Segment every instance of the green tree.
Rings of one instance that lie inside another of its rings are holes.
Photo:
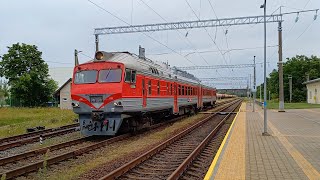
[[[0,63],[0,75],[8,79],[8,83],[10,86],[10,91],[13,97],[20,100],[21,104],[24,106],[31,106],[31,107],[44,105],[47,102],[51,100],[53,92],[57,88],[57,84],[49,77],[48,72],[48,66],[42,58],[41,56],[42,54],[35,45],[28,45],[23,43],[21,44],[17,43],[8,48],[7,54],[4,54]]]
[[[291,58],[287,58],[287,61],[283,65],[283,69],[284,73],[283,77],[284,81],[284,97],[286,102],[290,101],[289,100],[289,75],[293,76],[292,77],[292,102],[302,102],[306,100],[307,91],[306,86],[303,82],[305,82],[308,74],[311,80],[315,79],[320,77],[320,58],[313,56],[309,57],[302,55],[298,55]],[[269,92],[270,90],[272,99],[278,99],[279,95],[279,78],[277,70],[273,70],[269,75],[269,79],[268,77],[267,86]]]

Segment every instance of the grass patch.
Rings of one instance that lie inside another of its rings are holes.
[[[316,108],[320,108],[320,104],[311,104],[300,102],[302,103],[285,103],[284,107],[286,108],[284,109],[305,109]],[[268,109],[278,109],[279,107],[279,102],[275,101],[268,101],[267,104]]]
[[[26,133],[26,128],[30,127],[43,126],[47,128],[52,128],[61,126],[73,123],[73,120],[78,116],[71,110],[62,110],[58,108],[0,108],[0,138],[21,134]]]
[[[284,104],[285,109],[303,109],[316,108],[320,108],[320,104],[316,104],[300,103],[285,103],[285,106]],[[278,109],[279,107],[279,103],[277,102],[271,102],[267,104],[268,108],[273,109]]]

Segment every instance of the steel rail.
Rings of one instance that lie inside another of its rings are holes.
[[[164,149],[174,142],[188,134],[196,128],[208,121],[215,116],[217,115],[215,113],[204,118],[203,120],[199,121],[195,124],[186,129],[174,136],[155,147],[140,156],[129,162],[125,164],[119,168],[111,172],[105,176],[99,179],[102,180],[106,180],[119,178],[119,177],[135,167],[151,157]],[[223,110],[224,110],[228,108],[234,104],[240,101],[239,99],[236,100],[223,106],[218,109]]]
[[[77,144],[81,143],[88,139],[89,138],[83,137],[85,138],[80,138],[62,143],[46,147],[34,150],[29,151],[24,153],[22,153],[15,155],[3,158],[0,159],[0,166],[6,165],[6,164],[14,162],[19,160],[24,159],[35,156],[44,154],[49,150],[51,151],[56,150],[67,147]]]
[[[81,155],[85,153],[102,147],[109,144],[122,140],[130,136],[130,134],[125,134],[110,139],[104,140],[82,148],[59,155],[50,158],[46,160],[48,166],[62,161],[68,159]],[[34,163],[24,166],[23,167],[8,171],[0,175],[2,176],[5,174],[7,179],[9,179],[26,174],[30,172],[38,170],[39,168],[43,168],[43,165],[45,160],[41,160]]]
[[[46,160],[47,162],[47,166],[75,157],[104,146],[124,139],[130,136],[130,134],[126,134],[110,139],[101,141],[89,146],[65,153],[64,154],[55,156]],[[30,151],[6,158],[0,159],[0,165],[4,165],[15,161],[31,157],[38,155],[45,154],[49,148],[51,150],[56,150],[60,148],[67,147],[78,143],[85,140],[80,138],[75,140],[74,140],[55,145],[39,149],[32,151]],[[5,174],[7,179],[9,179],[20,176],[39,169],[43,167],[43,161],[40,161],[12,170],[6,172],[0,175],[1,176]],[[144,130],[153,129],[169,123],[177,121],[182,119],[186,117],[186,115],[180,116],[171,120],[156,124],[150,127],[138,131],[143,132]],[[213,108],[218,108],[223,109],[230,100],[222,102]]]
[[[5,150],[16,147],[21,146],[25,144],[26,144],[34,142],[39,141],[40,135],[37,135],[33,137],[30,137],[16,141],[5,143],[0,145],[0,151]],[[41,134],[43,138],[47,138],[61,135],[76,131],[79,129],[77,127],[73,127],[71,128],[66,129],[62,129],[55,131],[50,132],[42,134]]]
[[[180,178],[181,176],[190,165],[197,156],[198,158],[198,156],[213,138],[225,123],[225,122],[233,113],[230,112],[211,132],[197,147],[181,164],[167,179],[170,180],[176,180]],[[239,102],[239,104],[234,108],[233,108],[232,112],[239,108],[241,104],[241,102]]]
[[[45,133],[59,130],[64,129],[80,126],[79,125],[78,123],[74,123],[74,124],[67,125],[55,128],[52,128],[38,131],[34,132],[27,133],[3,138],[0,139],[0,144],[11,141],[20,140],[18,139],[27,138],[33,136],[35,136]]]

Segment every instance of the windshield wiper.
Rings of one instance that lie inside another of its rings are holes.
[[[106,80],[107,82],[107,77],[108,77],[111,71],[111,68],[108,69],[108,74],[106,76]]]

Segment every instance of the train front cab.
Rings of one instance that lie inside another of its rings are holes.
[[[121,126],[123,117],[122,112],[123,112],[122,99],[122,89],[124,73],[124,65],[120,63],[110,62],[91,62],[86,64],[78,65],[74,69],[73,81],[71,87],[71,92],[73,111],[79,115],[80,129],[82,134],[86,136],[99,135],[115,135]]]

